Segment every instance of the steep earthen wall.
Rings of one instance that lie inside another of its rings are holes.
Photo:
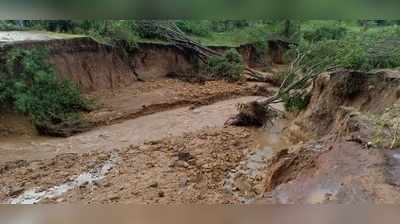
[[[27,48],[46,47],[49,51],[49,62],[54,65],[56,72],[63,78],[72,80],[75,83],[85,92],[103,89],[113,88],[130,84],[136,80],[134,72],[127,61],[117,49],[97,42],[90,38],[86,37],[81,38],[63,39],[59,39],[39,41],[26,41],[7,44],[3,49],[5,51],[16,47]]]
[[[149,80],[164,77],[171,73],[186,71],[192,69],[193,65],[190,55],[178,49],[172,45],[152,43],[140,43],[137,50],[129,56],[120,49],[107,45],[99,43],[88,37],[78,37],[80,38],[59,39],[36,41],[26,41],[7,44],[6,49],[14,47],[22,47],[26,48],[41,47],[45,47],[49,49],[50,53],[49,62],[54,65],[57,73],[62,78],[72,80],[80,87],[82,91],[87,92],[104,89],[111,89],[123,86],[127,86],[136,81],[138,77],[144,80]],[[251,67],[255,67],[272,63],[271,54],[267,54],[263,60],[256,59],[255,46],[248,44],[237,48],[238,52],[242,55],[245,62]],[[228,49],[228,47],[211,47],[216,50],[222,52]]]

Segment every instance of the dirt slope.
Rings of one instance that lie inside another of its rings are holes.
[[[138,80],[138,76],[144,80],[151,80],[165,77],[170,74],[177,73],[184,73],[190,71],[194,68],[193,57],[171,45],[164,43],[138,43],[137,49],[129,53],[124,50],[105,44],[100,43],[89,37],[84,36],[34,31],[15,31],[13,32],[0,32],[0,44],[1,48],[0,55],[5,55],[4,51],[14,47],[32,48],[33,47],[44,47],[50,50],[50,61],[54,66],[60,77],[69,79],[75,82],[84,92],[88,92],[105,89],[116,89],[122,86],[127,86]],[[275,47],[260,58],[256,52],[255,46],[251,44],[247,44],[237,47],[238,52],[242,55],[245,63],[252,67],[256,67],[270,65],[274,62],[282,61],[276,56]],[[215,50],[222,51],[229,49],[228,47],[213,47]],[[275,41],[270,41],[269,44],[275,44],[276,45]]]
[[[268,170],[266,174],[266,193],[260,203],[294,203],[298,204],[313,203],[400,203],[399,172],[400,156],[398,148],[390,150],[385,142],[391,142],[393,137],[388,135],[377,123],[377,119],[390,112],[390,108],[394,106],[400,97],[399,92],[400,76],[395,73],[380,72],[371,74],[349,71],[342,71],[320,77],[315,83],[311,102],[308,108],[292,123],[292,127],[288,129],[288,135],[293,134],[293,130],[301,130],[310,132],[315,139],[299,145],[277,155],[269,161]],[[375,141],[379,133],[380,141]]]

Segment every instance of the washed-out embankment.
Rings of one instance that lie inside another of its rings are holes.
[[[4,51],[16,47],[30,48],[37,47],[44,47],[50,50],[50,61],[54,66],[60,77],[72,80],[85,92],[89,92],[104,89],[111,89],[129,85],[138,80],[139,78],[143,80],[161,78],[177,71],[187,71],[193,69],[193,56],[176,48],[174,45],[165,43],[138,43],[137,49],[132,53],[126,54],[123,49],[119,49],[109,45],[100,43],[89,37],[77,37],[73,38],[62,39],[30,40],[14,42],[10,42],[4,45],[2,49],[2,55],[5,55]],[[275,62],[280,63],[282,60],[281,50],[274,41],[269,41],[271,51],[263,58],[257,57],[255,46],[251,44],[247,44],[237,47],[238,52],[242,55],[244,60],[249,66],[254,67]],[[230,47],[210,47],[216,50],[223,51]]]
[[[400,155],[398,142],[394,144],[398,138],[398,111],[400,96],[400,73],[395,70],[386,70],[371,72],[349,71],[345,70],[324,74],[315,80],[311,93],[311,100],[306,110],[300,113],[286,130],[291,139],[299,144],[277,154],[268,162],[266,178],[266,188],[264,197],[261,201],[269,203],[299,204],[310,203],[399,203],[400,199],[399,179]]]
[[[53,66],[60,78],[72,80],[84,93],[92,93],[100,90],[117,89],[131,85],[139,80],[155,80],[164,78],[172,74],[192,72],[195,67],[193,60],[193,56],[175,47],[174,45],[166,43],[139,43],[136,49],[127,53],[126,50],[98,42],[90,37],[76,36],[66,38],[39,33],[31,33],[17,33],[10,35],[11,40],[4,42],[0,42],[0,61],[6,60],[7,51],[14,48],[45,48],[49,50],[49,61]],[[254,45],[248,44],[237,47],[238,51],[243,57],[244,61],[251,67],[256,67],[274,62],[279,63],[282,56],[280,48],[275,42],[270,41],[269,45],[272,50],[261,60],[256,54],[256,50]],[[17,117],[14,122],[1,122],[0,127],[0,135],[6,135],[18,133],[16,135],[32,134],[32,129],[30,119],[12,114],[1,114],[0,121],[8,121],[12,117]],[[228,47],[212,47],[218,51],[223,51],[229,49]],[[158,111],[150,107],[145,107],[149,112]],[[24,38],[13,41],[16,35]],[[172,105],[180,104],[180,102],[174,102]],[[249,95],[238,92],[238,95]],[[209,96],[215,98],[219,98],[218,94],[217,96]],[[160,107],[160,111],[166,110]],[[223,99],[228,97],[219,97]]]

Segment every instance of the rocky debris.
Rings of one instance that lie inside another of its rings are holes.
[[[54,186],[60,185],[68,181],[72,180],[80,174],[85,172],[93,168],[92,162],[97,161],[96,166],[101,166],[103,162],[110,157],[105,153],[100,153],[105,155],[99,156],[100,152],[93,152],[95,153],[79,155],[71,153],[65,154],[61,154],[51,159],[39,161],[22,161],[8,162],[2,165],[1,169],[0,182],[5,186],[10,186],[11,190],[8,192],[0,192],[0,201],[6,200],[6,198],[12,198],[18,196],[27,190],[39,187],[43,191]]]
[[[11,189],[7,195],[9,197],[14,197],[19,195],[25,191],[25,188],[21,187],[15,187],[11,188]]]
[[[194,203],[233,203],[238,201],[233,196],[225,193],[223,186],[225,176],[228,171],[238,166],[240,162],[255,145],[252,130],[231,127],[220,129],[210,129],[177,137],[168,138],[154,142],[147,142],[139,146],[134,146],[124,149],[118,150],[120,158],[118,165],[100,182],[104,184],[96,184],[96,187],[87,187],[70,191],[63,195],[64,203],[136,203],[159,204]],[[97,160],[104,153],[100,153],[94,156],[90,156],[91,160]],[[179,162],[183,166],[170,166]],[[57,203],[56,199],[47,203]]]

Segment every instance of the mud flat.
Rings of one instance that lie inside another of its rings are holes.
[[[275,150],[279,151],[286,143],[267,129],[249,129],[233,127],[211,128],[149,142],[136,146],[132,145],[128,147],[110,152],[104,152],[98,151],[85,154],[61,154],[54,158],[30,162],[26,161],[12,162],[5,163],[1,169],[1,180],[3,187],[0,197],[3,203],[70,203],[99,204],[122,203],[157,204],[213,203],[249,203],[262,194],[266,160],[271,156]],[[273,148],[265,144],[265,137],[276,143]],[[107,172],[102,171],[109,161],[114,161],[111,169],[107,166]]]
[[[0,198],[3,203],[69,203],[73,202],[103,204],[118,203],[163,204],[200,203],[251,203],[262,195],[265,179],[263,175],[266,171],[266,161],[276,153],[288,146],[287,139],[282,138],[281,131],[287,124],[283,121],[277,121],[274,126],[263,129],[255,129],[232,127],[224,127],[223,122],[235,112],[234,108],[237,102],[245,102],[263,98],[261,97],[246,97],[220,102],[212,105],[199,107],[193,110],[186,108],[151,115],[107,127],[113,135],[105,141],[99,140],[97,131],[92,141],[103,146],[98,150],[86,153],[70,153],[60,152],[55,157],[46,159],[41,155],[35,160],[15,160],[2,163],[0,168],[2,188]],[[117,136],[124,138],[123,133],[130,136],[128,142],[116,143]],[[64,140],[76,143],[76,149],[82,150],[86,144],[76,140]],[[135,134],[128,133],[127,129],[135,130]],[[107,151],[109,143],[113,151]],[[149,133],[142,132],[149,127]],[[88,137],[88,142],[92,137]]]

